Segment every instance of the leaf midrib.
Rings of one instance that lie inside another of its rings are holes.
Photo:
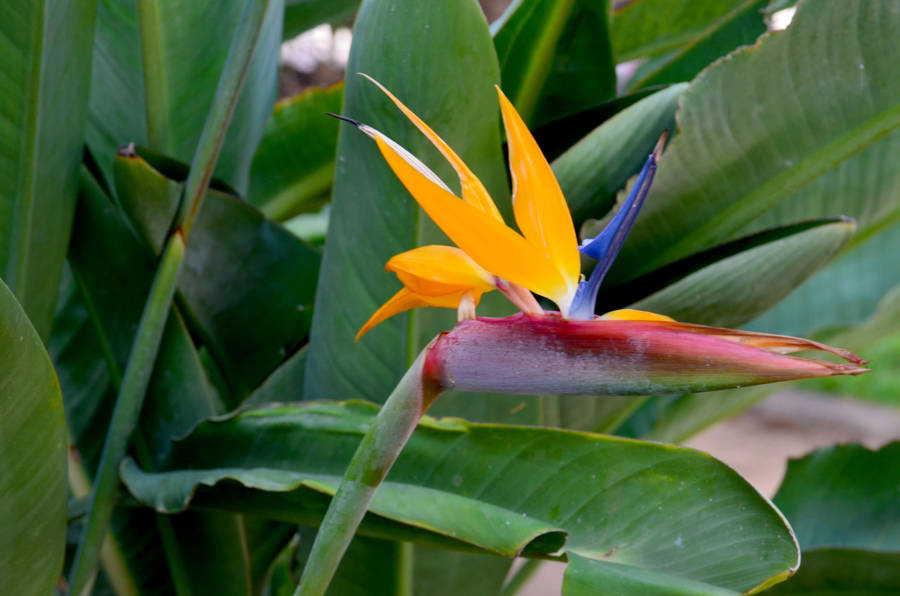
[[[11,239],[10,246],[11,250],[4,273],[5,280],[21,304],[27,305],[27,270],[30,257],[30,242],[33,217],[36,171],[38,160],[38,138],[40,131],[40,90],[44,59],[44,41],[46,29],[46,2],[34,2],[32,6],[32,18],[33,28],[30,36],[34,53],[28,70],[29,82],[24,88],[25,92],[24,102],[26,113],[24,132],[22,136],[20,154],[23,158],[22,176],[18,185],[18,191],[14,197],[16,205],[10,230]]]

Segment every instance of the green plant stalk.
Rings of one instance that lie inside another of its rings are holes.
[[[159,11],[159,4],[157,0],[138,0],[137,4],[140,32],[142,65],[145,94],[145,106],[147,125],[148,143],[151,149],[170,155],[169,136],[169,112],[167,86],[167,80],[165,75],[166,63],[164,56],[164,44]]]
[[[176,221],[176,227],[180,227],[188,238],[193,224],[200,207],[214,168],[199,168],[199,164],[215,164],[221,149],[257,43],[270,0],[248,0],[243,12],[215,91],[214,100],[209,112],[192,161],[192,165],[184,189],[184,194]]]
[[[108,580],[117,596],[139,596],[137,585],[127,565],[119,545],[112,534],[107,534],[101,547],[100,554],[100,563]],[[70,445],[67,455],[69,487],[74,497],[88,499],[92,489],[90,480],[83,463],[77,454],[74,445]]]
[[[167,240],[138,328],[117,398],[97,473],[85,530],[75,556],[70,577],[70,592],[80,596],[88,592],[95,574],[100,550],[112,513],[118,481],[118,466],[125,454],[132,433],[136,426],[176,287],[192,223],[199,209],[218,157],[257,43],[265,14],[269,4],[268,0],[248,0],[225,63],[191,166],[179,215],[174,233]]]
[[[422,351],[387,400],[362,439],[330,504],[315,539],[298,586],[294,596],[320,596],[324,594],[377,489],[395,461],[427,408],[439,394],[440,389],[423,384],[423,369],[425,358],[430,348],[430,343]]]
[[[139,324],[134,344],[125,372],[101,455],[84,533],[74,559],[70,581],[71,594],[81,595],[89,592],[95,573],[100,551],[113,510],[118,482],[118,465],[125,453],[132,433],[136,425],[156,357],[185,253],[184,238],[177,232],[170,237],[164,251]]]

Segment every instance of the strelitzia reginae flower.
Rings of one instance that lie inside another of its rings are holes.
[[[461,191],[458,197],[432,170],[385,134],[355,120],[340,116],[374,139],[384,159],[415,200],[456,246],[422,246],[394,256],[385,266],[400,279],[404,287],[375,312],[359,331],[357,340],[378,323],[408,309],[428,306],[458,309],[460,324],[434,342],[425,363],[426,376],[444,388],[475,391],[588,394],[592,393],[639,394],[705,390],[801,378],[865,372],[864,361],[852,353],[802,339],[680,323],[664,315],[627,309],[596,316],[594,309],[599,286],[625,240],[649,191],[665,140],[665,134],[646,161],[627,199],[600,235],[579,245],[567,204],[553,172],[520,116],[498,86],[497,90],[508,146],[514,217],[520,233],[507,226],[483,184],[443,139],[382,85],[368,77],[449,161],[459,178]],[[475,309],[483,293],[499,289],[523,314],[501,319],[475,318]],[[849,365],[786,355],[805,350],[824,350],[849,360]],[[598,260],[589,280],[581,279],[579,252]],[[555,302],[559,312],[544,312],[531,292]]]

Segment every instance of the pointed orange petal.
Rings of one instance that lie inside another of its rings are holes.
[[[448,144],[411,110],[382,85],[367,74],[359,73],[378,87],[431,142],[449,162],[457,173],[460,181],[462,199],[502,222],[502,217],[486,189],[481,182],[457,154],[452,150]]]
[[[659,321],[674,322],[675,320],[668,316],[650,312],[631,309],[621,309],[606,313],[599,318],[603,320],[636,321]]]
[[[379,308],[360,329],[355,338],[354,342],[358,341],[361,337],[375,326],[387,319],[395,315],[410,309],[422,307],[440,307],[456,309],[466,291],[457,292],[453,294],[441,296],[423,296],[415,293],[404,287]],[[469,291],[476,306],[480,300],[483,290]]]
[[[425,305],[421,299],[404,287],[379,308],[376,311],[360,329],[355,337],[354,342],[358,341],[362,336],[375,326],[389,318],[404,311]]]
[[[494,289],[494,276],[477,264],[459,248],[439,245],[430,245],[421,247],[396,255],[389,260],[385,268],[389,271],[393,271],[407,288],[418,294],[428,296],[438,296],[479,289],[483,292]]]
[[[574,291],[560,272],[541,250],[501,222],[436,185],[400,156],[380,138],[375,138],[378,146],[389,165],[407,189],[431,218],[448,236],[452,241],[482,267],[497,276],[530,289],[556,302],[565,316]]]
[[[508,139],[510,170],[513,182],[513,204],[516,221],[525,238],[539,247],[573,287],[577,284],[580,274],[580,263],[575,230],[567,204],[551,168],[524,122],[501,90],[497,87],[502,116]]]

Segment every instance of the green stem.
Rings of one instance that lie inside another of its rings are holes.
[[[94,576],[101,547],[112,514],[118,482],[118,464],[124,456],[132,433],[136,425],[155,360],[186,248],[182,236],[177,233],[171,236],[163,254],[141,318],[133,347],[118,395],[95,479],[94,489],[84,533],[73,562],[70,584],[72,594],[80,595],[88,592]]]
[[[213,173],[213,168],[199,168],[198,164],[215,164],[222,146],[260,34],[264,18],[269,4],[269,0],[249,0],[246,4],[224,65],[210,110],[192,161],[192,166],[185,184],[184,195],[176,224],[181,226],[188,237],[194,221],[202,203],[203,197]]]
[[[138,328],[118,395],[98,468],[85,530],[74,559],[70,579],[70,591],[79,596],[88,592],[96,571],[99,553],[111,517],[118,484],[118,466],[125,454],[131,436],[136,426],[176,287],[191,227],[211,177],[258,39],[269,0],[248,0],[229,52],[191,166],[185,186],[185,192],[176,230],[167,240]]]
[[[119,545],[112,534],[107,534],[101,547],[100,554],[100,563],[113,590],[117,596],[139,596],[137,585],[127,565]],[[87,497],[91,494],[91,483],[87,472],[82,461],[77,457],[74,446],[70,446],[68,453],[68,477],[70,490],[76,498]]]
[[[423,365],[431,343],[421,353],[388,398],[361,441],[331,502],[317,534],[307,561],[295,596],[320,596],[324,594],[378,487],[388,472],[412,433],[422,415],[438,393],[423,386]]]
[[[142,65],[145,95],[145,108],[147,124],[148,143],[151,149],[166,154],[171,153],[172,149],[169,145],[169,114],[167,80],[165,74],[166,64],[159,6],[158,0],[138,0],[137,5],[140,34]]]
[[[415,548],[413,544],[409,542],[400,542],[397,547],[398,551],[396,556],[398,557],[396,569],[397,573],[396,592],[396,596],[414,596],[414,572]]]

